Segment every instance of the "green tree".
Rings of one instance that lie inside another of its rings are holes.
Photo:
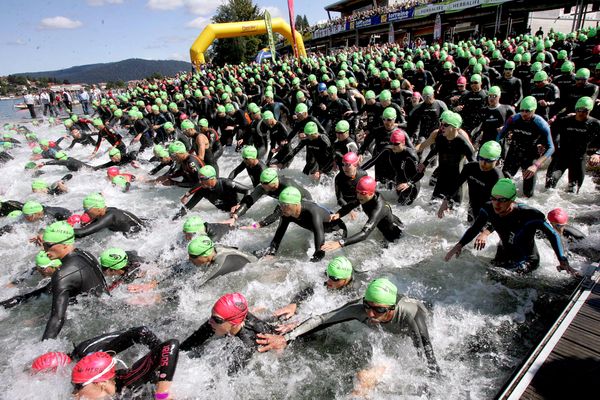
[[[295,22],[295,26],[296,30],[301,31],[305,30],[304,29],[304,23],[303,19],[301,15],[296,15]]]
[[[310,27],[310,25],[306,15],[304,15],[303,18],[303,25],[304,29],[309,29]]]
[[[236,64],[253,60],[261,46],[268,42],[267,35],[240,37],[229,39],[220,39],[216,40],[213,46],[214,54],[213,63],[221,65],[225,63],[232,63]],[[218,7],[216,13],[211,20],[216,23],[222,23],[263,19],[263,15],[256,4],[251,0],[229,0]]]

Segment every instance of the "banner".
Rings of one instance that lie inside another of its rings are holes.
[[[430,4],[419,7],[415,9],[414,14],[415,17],[422,17],[436,13],[440,13],[445,11],[446,7],[446,4],[442,3],[438,3],[440,4]]]
[[[295,25],[294,12],[294,0],[288,0],[288,7],[290,23],[292,34],[292,47],[294,55],[297,59],[298,55],[298,52],[295,35],[296,33]]]
[[[411,9],[392,12],[389,13],[387,17],[388,22],[392,22],[409,19],[413,18],[414,10],[414,8],[409,8]]]
[[[459,12],[465,9],[479,6],[481,4],[481,0],[457,0],[447,4],[445,11],[447,13]]]
[[[276,60],[276,55],[275,46],[272,28],[271,17],[270,13],[267,11],[265,11],[264,14],[265,23],[268,37],[270,51],[271,53],[271,58],[273,62]]]
[[[481,6],[483,7],[487,7],[500,5],[507,2],[508,2],[513,0],[481,0]]]
[[[440,39],[442,35],[442,29],[441,14],[437,13],[434,26],[433,36],[433,40],[435,41]]]
[[[393,23],[390,22],[389,24],[388,39],[388,43],[393,43],[395,42],[395,38],[394,31]]]

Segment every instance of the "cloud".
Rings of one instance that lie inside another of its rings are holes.
[[[261,8],[261,12],[268,11],[271,15],[272,18],[281,17],[283,17],[282,11],[277,7],[273,6],[269,6]]]
[[[40,29],[75,29],[80,27],[84,24],[77,20],[72,20],[66,17],[62,16],[57,16],[55,17],[50,17],[42,19],[39,26]]]
[[[106,4],[122,4],[124,0],[87,0],[87,3],[88,5],[96,7],[103,6]]]
[[[204,17],[200,16],[191,21],[187,22],[185,26],[188,28],[192,28],[200,30],[204,29],[211,21],[209,17]]]
[[[27,44],[25,40],[21,39],[15,39],[17,40],[13,40],[4,42],[5,45],[14,46],[23,46]]]
[[[168,58],[166,58],[170,60],[183,61],[189,61],[189,57],[177,52],[170,54]]]
[[[153,10],[165,11],[166,10],[174,10],[183,7],[189,12],[196,15],[207,15],[212,13],[221,4],[223,0],[148,0],[147,7]]]

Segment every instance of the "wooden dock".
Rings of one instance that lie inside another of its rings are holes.
[[[600,399],[600,389],[598,385],[600,378],[600,273],[596,273],[597,264],[588,268],[582,281],[576,290],[565,309],[537,347],[532,352],[521,368],[515,373],[495,399],[500,400],[509,400],[526,399],[530,400],[553,399],[575,400],[582,399]]]

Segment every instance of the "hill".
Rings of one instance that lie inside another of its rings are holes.
[[[32,72],[13,74],[17,76],[25,76],[33,78],[53,78],[60,82],[66,80],[72,83],[93,83],[115,81],[121,80],[124,81],[142,79],[156,73],[166,76],[172,76],[181,71],[189,71],[191,68],[191,64],[187,62],[170,60],[158,60],[128,59],[118,62],[102,63],[77,66],[65,69],[52,71]]]

